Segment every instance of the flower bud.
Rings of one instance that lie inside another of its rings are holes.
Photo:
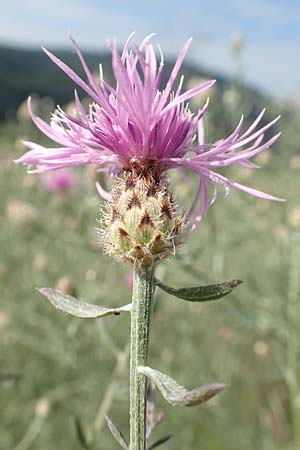
[[[112,192],[113,201],[106,204],[106,209],[101,220],[101,242],[106,252],[117,259],[126,260],[137,266],[147,266],[152,265],[174,254],[176,245],[182,241],[183,235],[183,219],[175,203],[166,178],[155,177],[150,172],[124,171],[123,177],[117,180]]]

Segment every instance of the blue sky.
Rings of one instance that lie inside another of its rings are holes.
[[[165,54],[176,54],[186,39],[192,35],[194,39],[189,55],[190,60],[221,72],[230,73],[233,69],[232,55],[230,51],[230,37],[238,32],[244,36],[246,43],[243,55],[243,70],[245,78],[251,83],[265,89],[281,98],[290,98],[300,102],[300,0],[219,0],[215,1],[177,0],[170,1],[158,0],[113,0],[107,1],[85,0],[9,0],[1,10],[0,23],[0,44],[16,45],[26,47],[37,47],[41,45],[52,48],[69,46],[67,34],[69,29],[83,49],[102,50],[106,45],[107,38],[117,38],[120,45],[132,31],[136,29],[138,41],[151,32],[157,33],[156,41],[161,45]]]

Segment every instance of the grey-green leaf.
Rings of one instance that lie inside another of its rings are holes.
[[[56,308],[64,312],[77,317],[84,318],[98,318],[103,317],[109,315],[118,315],[122,312],[130,312],[131,306],[130,304],[124,306],[119,308],[107,308],[100,306],[92,304],[87,303],[83,301],[77,299],[69,295],[64,294],[57,290],[49,288],[42,288],[37,290],[45,296],[52,304]]]
[[[239,285],[243,281],[236,279],[232,279],[234,280],[229,280],[222,283],[204,286],[195,286],[184,288],[175,289],[166,285],[160,281],[156,279],[156,285],[166,292],[176,297],[192,302],[202,302],[220,299],[221,298],[229,294],[233,289]]]
[[[174,435],[168,435],[158,440],[150,446],[147,450],[152,450],[157,447],[163,444],[169,440]]]
[[[154,369],[147,367],[139,366],[138,371],[146,376],[153,381],[167,402],[174,406],[193,406],[200,405],[224,390],[226,386],[225,384],[217,383],[207,385],[190,390],[177,383],[174,379]]]
[[[112,434],[117,441],[124,450],[129,450],[129,447],[123,434],[119,428],[108,415],[105,416],[107,424]]]

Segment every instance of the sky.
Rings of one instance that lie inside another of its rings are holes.
[[[253,85],[263,89],[281,99],[291,99],[300,103],[300,0],[210,0],[204,1],[198,0],[134,0],[130,1],[122,0],[8,0],[1,9],[0,24],[0,45],[7,45],[38,48],[42,45],[51,48],[71,48],[67,35],[70,30],[82,49],[100,51],[107,47],[107,39],[116,38],[120,46],[132,31],[136,31],[136,42],[140,41],[149,33],[156,33],[155,42],[159,43],[166,55],[176,55],[188,37],[193,36],[193,41],[188,57],[189,61],[221,73],[230,74],[236,69],[230,43],[233,36],[239,34],[243,36],[245,43],[241,57],[241,65],[244,78]]]

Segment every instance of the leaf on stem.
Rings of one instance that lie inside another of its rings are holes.
[[[64,312],[76,317],[85,318],[98,318],[103,317],[109,315],[118,315],[122,312],[130,312],[132,306],[129,304],[119,308],[107,308],[100,306],[92,304],[87,303],[83,301],[77,299],[69,295],[64,294],[57,290],[49,288],[42,288],[37,290],[45,296],[52,304],[56,308]]]
[[[148,448],[147,450],[151,450],[163,444],[169,440],[169,439],[173,437],[173,435],[167,435],[162,438],[158,440],[153,444],[149,447]]]
[[[174,379],[158,371],[148,367],[138,366],[138,372],[144,375],[153,381],[167,402],[174,406],[194,406],[202,404],[224,390],[226,386],[225,384],[217,383],[207,385],[190,390],[177,383]]]
[[[186,288],[182,288],[176,289],[168,286],[156,279],[156,285],[166,292],[176,297],[192,302],[202,302],[220,299],[221,298],[227,295],[237,286],[243,282],[237,279],[229,280],[222,283],[204,286],[195,286]]]
[[[108,415],[105,415],[105,418],[108,426],[112,434],[117,441],[124,450],[129,450],[129,447],[123,434],[119,428]]]

